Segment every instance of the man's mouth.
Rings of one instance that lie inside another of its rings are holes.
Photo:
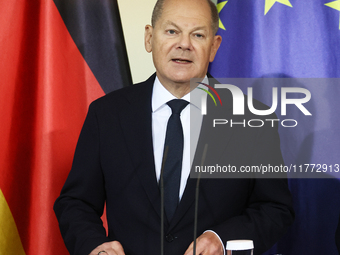
[[[182,59],[176,58],[177,59],[172,59],[173,62],[180,63],[192,63],[192,61],[186,59]]]

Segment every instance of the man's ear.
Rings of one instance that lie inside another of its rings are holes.
[[[215,35],[213,40],[213,44],[211,49],[209,62],[212,62],[213,61],[222,41],[222,37],[219,35]]]
[[[145,28],[145,39],[144,37],[145,48],[148,53],[152,52],[152,37],[153,27],[150,25],[146,25]]]

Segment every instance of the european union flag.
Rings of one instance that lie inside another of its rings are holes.
[[[218,32],[223,38],[222,44],[213,63],[209,66],[209,71],[215,78],[256,78],[265,77],[296,78],[313,78],[314,85],[307,83],[295,85],[308,89],[311,93],[311,99],[307,108],[312,112],[312,116],[298,116],[299,109],[293,109],[291,114],[295,116],[298,122],[298,126],[293,128],[284,128],[280,126],[281,147],[286,165],[320,164],[328,166],[340,163],[340,117],[339,113],[340,105],[340,79],[329,78],[340,78],[340,0],[312,0],[308,1],[292,0],[231,0],[227,1],[219,1],[217,6],[220,14],[220,28]],[[339,219],[340,205],[340,180],[335,178],[324,179],[328,173],[324,173],[317,179],[290,179],[289,183],[293,196],[296,215],[295,222],[285,237],[267,254],[278,253],[293,255],[310,254],[338,254],[335,242],[335,234]],[[262,86],[254,88],[257,99],[271,106],[271,96],[272,90]],[[279,117],[281,112],[276,112]]]

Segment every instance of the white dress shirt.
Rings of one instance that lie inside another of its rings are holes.
[[[189,175],[201,127],[203,117],[201,113],[201,104],[200,100],[202,95],[207,96],[205,92],[199,89],[195,89],[180,99],[188,101],[190,103],[182,110],[180,118],[182,123],[184,141],[183,156],[179,197],[180,200],[184,192]],[[156,78],[154,84],[152,96],[152,131],[154,155],[156,174],[157,179],[159,182],[161,169],[167,125],[168,120],[172,113],[171,109],[167,104],[167,102],[177,98],[173,95],[162,85],[157,77]]]

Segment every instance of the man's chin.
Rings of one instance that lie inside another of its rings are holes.
[[[177,75],[172,77],[171,76],[171,80],[176,83],[190,84],[190,80],[193,78],[199,78],[199,76],[197,75],[186,75],[180,76],[182,75]]]
[[[188,74],[188,72],[184,73],[176,73],[171,75],[163,76],[163,79],[162,78],[158,76],[159,77],[161,82],[162,82],[162,80],[166,83],[175,85],[186,86],[190,86],[190,82],[192,78],[199,78],[199,75],[195,74]],[[204,79],[204,76],[203,77]]]

